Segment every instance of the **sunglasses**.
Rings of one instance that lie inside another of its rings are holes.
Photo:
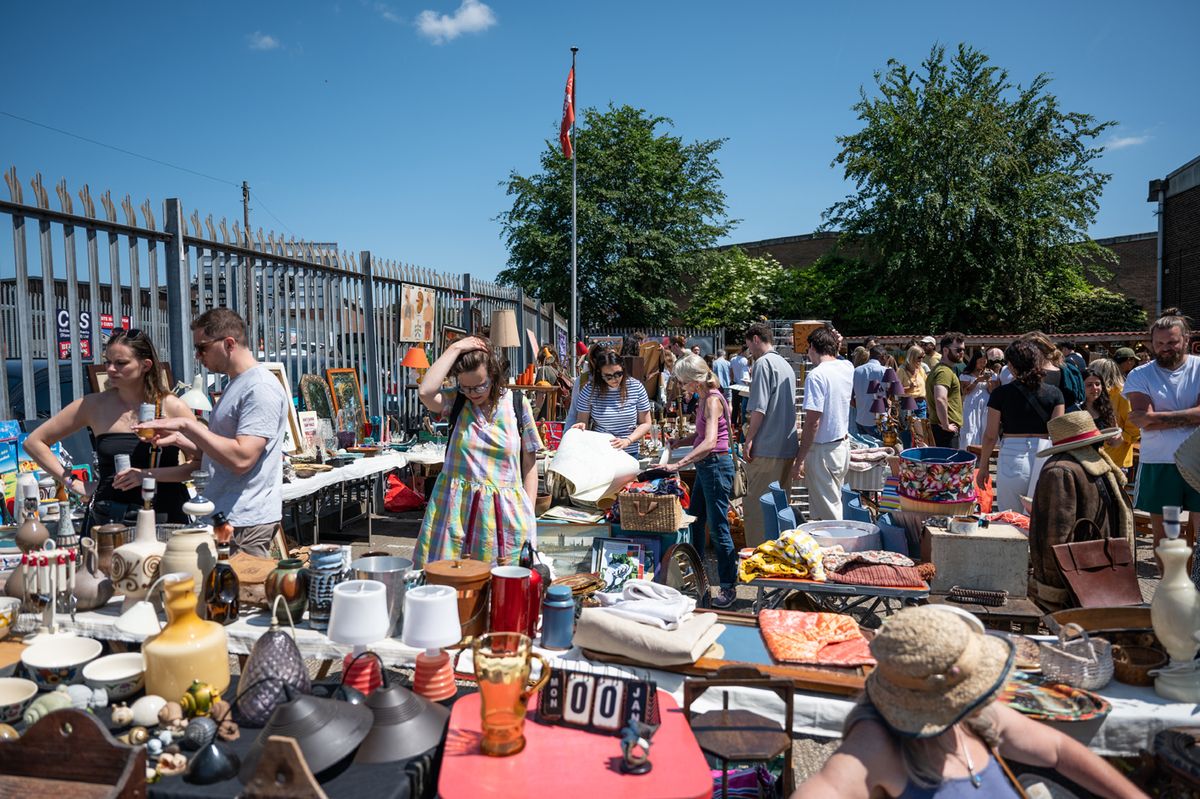
[[[213,339],[211,340],[204,341],[194,344],[194,350],[197,355],[202,355],[209,345],[223,340],[221,339]]]
[[[619,380],[624,377],[624,371],[615,371],[617,372],[605,373],[601,373],[602,378],[608,381]]]
[[[128,340],[136,340],[142,337],[142,330],[134,328],[127,330],[120,328],[116,328],[111,331],[110,337],[122,336]]]
[[[458,391],[466,395],[479,396],[485,393],[490,387],[492,381],[489,380],[476,386],[465,386],[460,384],[458,387]]]

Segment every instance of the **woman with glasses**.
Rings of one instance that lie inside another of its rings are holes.
[[[580,390],[576,428],[596,430],[613,436],[612,447],[622,449],[634,457],[638,455],[638,441],[649,432],[651,425],[650,400],[642,383],[626,375],[621,357],[609,349],[597,355],[591,380]]]
[[[534,506],[537,490],[536,454],[541,444],[528,400],[503,388],[502,366],[485,340],[472,336],[453,343],[428,369],[419,386],[419,399],[432,413],[451,417],[445,463],[431,493],[413,556],[417,568],[433,561],[466,557],[487,562],[504,562],[518,554],[525,540],[534,540],[536,529]],[[457,379],[457,396],[444,394],[441,389],[448,376]]]
[[[1106,389],[1113,412],[1112,425],[1121,428],[1121,437],[1110,439],[1106,444],[1104,450],[1115,463],[1128,474],[1133,464],[1134,447],[1140,440],[1142,430],[1128,420],[1132,410],[1129,399],[1123,395],[1124,379],[1120,366],[1114,361],[1106,358],[1096,358],[1088,366],[1089,372],[1098,376]]]
[[[176,446],[154,447],[134,432],[140,404],[154,404],[157,416],[192,417],[192,411],[178,398],[163,388],[160,363],[153,343],[141,330],[114,330],[104,350],[104,366],[108,384],[106,390],[85,395],[36,428],[25,441],[25,449],[43,471],[59,479],[68,478],[50,447],[84,427],[90,428],[95,438],[99,483],[91,487],[76,479],[63,480],[70,491],[84,497],[92,493],[90,511],[84,523],[84,534],[94,524],[133,522],[142,503],[140,491],[143,478],[154,477],[157,485],[154,507],[161,521],[185,525],[189,520],[181,509],[190,496],[184,483],[199,466],[199,457],[189,461]],[[129,456],[130,467],[117,472],[116,456]]]

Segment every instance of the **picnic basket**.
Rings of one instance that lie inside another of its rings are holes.
[[[1105,639],[1089,637],[1082,627],[1072,622],[1060,627],[1057,642],[1044,642],[1040,644],[1040,663],[1044,677],[1050,681],[1063,683],[1085,690],[1096,690],[1108,684],[1112,678],[1114,669],[1111,643]],[[1073,633],[1077,633],[1081,637],[1068,640]]]
[[[678,497],[671,495],[657,495],[644,493],[622,492],[618,495],[621,529],[631,531],[668,533],[678,531],[682,525],[683,512]]]

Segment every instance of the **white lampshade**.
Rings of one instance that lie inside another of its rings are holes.
[[[386,595],[386,587],[382,582],[374,580],[348,580],[334,586],[327,636],[334,642],[354,646],[365,646],[386,638],[390,624]]]
[[[134,603],[117,618],[115,625],[118,630],[128,635],[140,638],[146,638],[159,633],[162,628],[157,612],[151,602],[143,599]]]
[[[518,331],[515,310],[509,309],[494,310],[491,318],[490,339],[492,345],[499,348],[510,347],[518,347],[522,346]]]
[[[402,639],[407,646],[423,649],[438,649],[458,643],[462,635],[457,592],[452,586],[438,585],[424,585],[406,591]]]
[[[213,407],[211,402],[204,390],[203,379],[202,375],[198,372],[194,377],[191,387],[181,396],[181,400],[193,411],[206,412],[211,412]]]

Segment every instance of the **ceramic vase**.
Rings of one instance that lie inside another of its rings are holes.
[[[107,603],[114,593],[113,583],[98,567],[98,556],[95,543],[90,537],[82,537],[79,545],[81,562],[77,572],[74,593],[77,601],[76,609],[81,611],[92,610]]]
[[[90,534],[96,544],[98,570],[105,575],[111,576],[112,566],[112,554],[116,548],[128,542],[130,530],[125,524],[110,523],[91,527]]]
[[[137,601],[145,598],[151,585],[159,577],[161,561],[166,545],[158,541],[156,527],[156,516],[154,510],[140,509],[133,541],[117,548],[112,555],[112,580],[115,591],[125,595],[123,609],[127,609]]]
[[[309,623],[311,628],[321,631],[327,630],[333,598],[333,588],[344,579],[344,563],[341,548],[335,545],[314,545],[309,552],[308,585],[308,601]]]
[[[51,535],[49,530],[35,514],[28,514],[19,526],[16,534],[15,541],[19,549],[25,554],[42,548],[45,541],[49,539]]]
[[[159,634],[147,640],[142,649],[145,662],[145,683],[147,695],[155,695],[179,701],[196,680],[206,683],[219,692],[226,690],[230,681],[228,646],[225,629],[218,623],[201,619],[196,611],[197,601],[193,577],[188,573],[168,574],[163,583],[168,624]]]
[[[308,577],[301,560],[292,558],[280,559],[276,567],[267,577],[263,585],[268,607],[276,607],[274,601],[277,596],[282,596],[293,623],[298,623],[302,618],[308,603]],[[275,620],[279,623],[288,623],[287,615],[280,606],[275,613]]]
[[[183,572],[189,573],[193,578],[197,596],[201,596],[207,581],[207,577],[217,563],[217,552],[211,529],[206,526],[197,526],[175,530],[167,541],[161,562],[160,574]]]

